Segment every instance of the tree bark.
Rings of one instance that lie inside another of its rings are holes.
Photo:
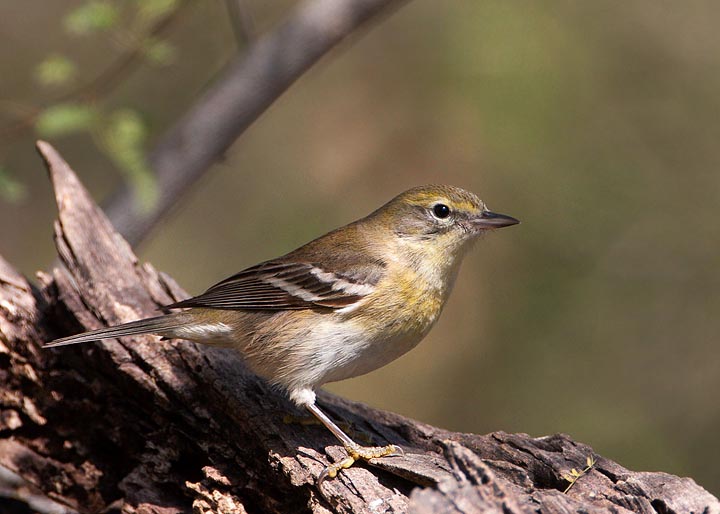
[[[316,478],[327,464],[342,457],[344,451],[323,427],[283,422],[288,413],[297,414],[287,400],[247,370],[233,351],[198,346],[184,341],[159,342],[150,335],[42,351],[39,343],[67,334],[156,314],[158,307],[187,296],[170,277],[138,261],[127,242],[118,235],[71,170],[50,145],[39,142],[55,191],[59,212],[54,239],[63,265],[39,276],[39,287],[33,286],[0,257],[0,463],[25,478],[45,494],[79,512],[165,513],[326,512],[499,513],[720,513],[720,502],[690,479],[662,473],[633,472],[594,453],[590,447],[561,434],[539,438],[499,432],[485,435],[454,433],[324,393],[319,400],[332,415],[350,423],[352,435],[369,444],[400,444],[406,456],[379,459],[370,466],[357,465],[317,488]],[[588,456],[597,461],[565,495],[565,473],[585,467]]]

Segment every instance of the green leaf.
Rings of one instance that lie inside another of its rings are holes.
[[[113,112],[106,120],[100,132],[103,149],[123,173],[133,189],[142,210],[149,210],[156,204],[159,194],[155,178],[146,160],[144,149],[148,133],[146,125],[137,111],[130,109],[120,109]]]
[[[65,103],[51,106],[41,113],[36,122],[36,130],[41,137],[49,138],[88,130],[93,127],[98,118],[97,110],[92,106],[80,104]]]
[[[172,12],[179,6],[179,0],[137,0],[138,8],[138,18],[141,23],[149,23]]]
[[[11,203],[18,203],[27,197],[27,189],[25,185],[14,178],[5,167],[0,166],[0,198]]]
[[[113,4],[107,1],[99,0],[91,0],[67,14],[63,20],[64,27],[69,32],[76,35],[84,35],[112,28],[116,23],[119,17],[119,13],[117,7]]]
[[[154,64],[163,66],[171,64],[175,59],[176,55],[176,51],[175,47],[166,41],[160,40],[148,39],[144,46],[144,52],[146,57]]]
[[[37,65],[35,71],[35,77],[38,82],[44,86],[59,86],[64,84],[74,77],[76,70],[75,64],[68,58],[59,54],[52,54]]]

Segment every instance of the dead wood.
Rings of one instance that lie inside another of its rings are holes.
[[[316,512],[509,513],[719,513],[720,502],[690,479],[662,473],[633,472],[594,453],[592,448],[563,435],[534,438],[524,434],[493,433],[484,435],[454,433],[329,395],[321,394],[321,402],[332,415],[350,422],[354,436],[373,444],[402,444],[407,455],[379,460],[371,467],[358,465],[325,483],[321,494],[314,480],[327,463],[342,457],[343,451],[323,427],[283,423],[292,406],[280,395],[250,373],[232,351],[200,347],[185,341],[159,342],[153,337],[138,337],[42,351],[39,343],[67,334],[155,314],[159,306],[186,296],[169,276],[139,262],[128,244],[118,235],[71,170],[49,144],[38,143],[49,169],[60,213],[54,234],[62,266],[39,276],[39,287],[33,286],[0,257],[0,464],[21,475],[50,497],[80,512],[164,513],[187,512]],[[564,473],[585,467],[589,455],[597,461],[566,495]]]

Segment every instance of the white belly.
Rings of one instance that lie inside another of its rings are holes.
[[[306,385],[312,387],[328,382],[337,381],[362,375],[379,368],[396,359],[416,346],[425,334],[416,334],[388,339],[386,334],[377,334],[373,337],[359,327],[356,321],[345,320],[342,324],[342,331],[336,322],[329,320],[316,325],[311,332],[294,346],[294,358],[299,357],[298,352],[303,352],[305,364],[301,373],[307,381]]]

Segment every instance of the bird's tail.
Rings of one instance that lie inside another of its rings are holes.
[[[132,335],[138,335],[152,333],[163,334],[186,324],[188,320],[184,312],[180,312],[134,321],[111,327],[94,330],[79,334],[58,339],[52,341],[44,344],[42,348],[48,348],[94,341],[107,338],[113,338]]]

